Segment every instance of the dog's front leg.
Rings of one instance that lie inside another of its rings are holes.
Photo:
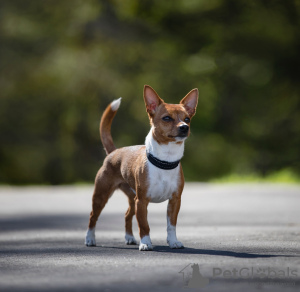
[[[136,201],[136,207],[135,209],[136,213],[136,217],[139,229],[139,234],[141,239],[140,243],[139,248],[140,251],[145,250],[151,250],[153,249],[150,237],[150,229],[147,218],[147,207],[149,203],[149,200],[145,199],[139,199],[137,196]]]
[[[167,244],[168,242],[170,248],[175,249],[184,248],[183,244],[179,241],[177,240],[176,231],[176,227],[178,214],[180,209],[181,201],[181,194],[175,193],[174,193],[172,197],[169,201],[167,211]]]

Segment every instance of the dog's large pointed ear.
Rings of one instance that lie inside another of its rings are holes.
[[[164,102],[158,95],[153,88],[148,85],[145,85],[144,88],[144,99],[146,107],[146,110],[150,116],[153,116],[155,113],[159,105]]]
[[[196,112],[196,109],[198,101],[198,89],[196,88],[192,90],[180,101],[180,104],[182,104],[188,113],[190,117],[194,116]]]

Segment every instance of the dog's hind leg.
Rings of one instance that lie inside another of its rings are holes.
[[[98,173],[95,182],[95,186],[92,201],[92,210],[90,214],[88,229],[86,236],[85,243],[88,246],[95,246],[96,244],[95,233],[95,229],[96,223],[100,214],[105,206],[109,198],[115,190],[117,186],[111,183],[106,174],[101,167]]]
[[[120,183],[119,188],[126,194],[128,198],[129,206],[126,212],[125,217],[125,243],[129,245],[133,245],[137,244],[132,231],[132,221],[133,217],[135,214],[135,197],[136,195],[133,189],[126,183]]]

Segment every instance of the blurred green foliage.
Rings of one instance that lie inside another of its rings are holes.
[[[187,142],[183,163],[186,179],[204,181],[232,174],[266,176],[288,168],[290,172],[299,175],[300,171],[300,37],[299,22],[300,2],[291,0],[175,0],[171,1],[147,0],[86,0],[63,1],[59,0],[5,0],[0,3],[0,182],[12,184],[56,184],[92,181],[105,156],[99,137],[98,128],[100,116],[109,102],[121,96],[123,100],[113,125],[113,136],[117,147],[143,143],[149,129],[149,125],[142,98],[143,84],[150,84],[166,102],[177,103],[192,88],[199,87],[200,95],[197,113],[192,122],[192,134]]]
[[[300,182],[300,177],[294,172],[287,168],[288,169],[284,169],[277,171],[271,173],[271,174],[263,176],[263,177],[256,173],[241,174],[235,173],[219,178],[212,179],[211,182],[218,183],[251,183],[253,182],[258,183],[256,182],[263,183],[290,183],[295,184],[293,183],[299,184]]]

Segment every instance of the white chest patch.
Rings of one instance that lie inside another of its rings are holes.
[[[173,193],[178,189],[180,169],[180,166],[178,166],[174,169],[170,170],[166,170],[160,169],[155,166],[148,161],[148,172],[149,170],[148,176],[149,186],[148,190],[147,195],[150,199],[150,202],[154,203],[158,203],[162,202],[171,198]]]
[[[173,193],[178,189],[180,178],[180,164],[175,169],[167,170],[161,169],[153,165],[151,162],[147,161],[148,171],[149,171],[148,176],[149,187],[147,195],[150,198],[150,202],[157,203],[162,202],[171,198]],[[168,144],[161,145],[157,143],[152,134],[152,128],[146,138],[145,142],[147,151],[160,160],[167,161],[171,162],[179,160],[182,158],[184,150],[184,143],[178,144],[173,142]]]

